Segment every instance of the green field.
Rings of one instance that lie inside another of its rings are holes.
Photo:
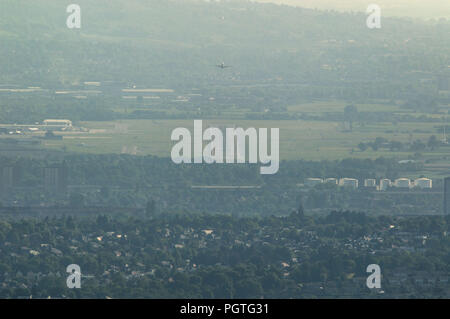
[[[222,127],[255,127],[280,128],[280,157],[287,160],[296,159],[317,160],[350,158],[348,157],[361,158],[394,157],[402,159],[406,159],[414,155],[414,152],[393,152],[383,149],[376,151],[371,149],[361,152],[357,146],[360,142],[369,142],[378,137],[404,142],[420,139],[426,142],[430,135],[435,134],[435,123],[400,123],[396,124],[388,123],[383,123],[361,126],[356,125],[352,132],[343,130],[342,124],[335,122],[292,120],[217,120],[203,120],[204,130],[207,125]],[[65,147],[67,151],[97,153],[132,153],[139,155],[151,154],[166,157],[170,156],[171,147],[174,143],[170,139],[172,130],[178,127],[185,127],[193,130],[193,120],[122,120],[110,122],[80,122],[80,126],[89,129],[87,133],[72,132],[62,133],[63,140],[50,140],[43,142],[46,148],[60,148]],[[429,152],[423,153],[423,156],[438,158],[448,155],[448,150]],[[418,131],[427,133],[417,133]]]
[[[291,115],[299,114],[321,119],[296,120],[245,120],[248,109],[242,108],[233,108],[222,113],[218,119],[203,119],[203,129],[210,127],[218,127],[223,130],[228,127],[280,128],[280,160],[337,160],[347,158],[368,158],[373,159],[381,157],[394,158],[398,160],[414,159],[426,163],[423,173],[432,177],[449,172],[450,146],[441,146],[434,149],[427,148],[418,153],[405,147],[403,151],[392,151],[384,146],[375,151],[370,146],[363,152],[357,145],[361,143],[372,143],[378,136],[390,141],[402,142],[407,145],[414,141],[419,140],[426,144],[431,135],[435,135],[440,141],[444,136],[436,130],[444,121],[404,122],[355,121],[351,133],[348,129],[348,125],[336,120],[326,120],[330,115],[342,114],[347,103],[343,101],[319,101],[289,106],[285,112]],[[56,135],[62,135],[63,139],[45,139],[35,148],[39,149],[80,153],[92,153],[99,154],[120,153],[136,155],[156,155],[162,157],[170,157],[172,147],[175,143],[170,139],[173,128],[186,127],[193,133],[193,120],[157,119],[159,120],[144,119],[140,120],[90,121],[74,123],[74,127],[83,128],[78,131],[55,132]],[[367,104],[356,104],[359,114],[367,114],[374,112],[410,115],[416,117],[422,114],[391,104]],[[435,114],[426,114],[428,118],[442,118],[443,112]],[[1,140],[8,138],[22,139],[28,136],[2,136]],[[14,146],[8,144],[8,151]],[[120,106],[116,106],[116,111],[120,111]],[[32,135],[44,135],[43,132]]]

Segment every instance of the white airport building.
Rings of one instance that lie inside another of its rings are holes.
[[[411,183],[410,179],[406,178],[399,178],[395,180],[395,187],[400,188],[409,188],[411,187]]]
[[[43,125],[50,126],[57,126],[68,127],[72,127],[72,121],[65,119],[46,119],[43,121]]]

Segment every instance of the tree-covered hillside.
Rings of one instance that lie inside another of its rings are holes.
[[[85,81],[105,81],[109,80],[150,85],[194,87],[204,84],[234,84],[254,82],[324,83],[338,81],[415,81],[416,72],[437,73],[447,68],[449,57],[449,41],[442,41],[450,33],[450,25],[444,21],[434,25],[397,19],[383,19],[383,29],[370,31],[366,26],[364,14],[348,14],[238,1],[211,3],[183,1],[129,0],[100,0],[96,1],[80,0],[82,23],[81,29],[67,29],[66,24],[66,2],[46,0],[27,1],[21,0],[3,0],[0,5],[0,84],[46,85],[75,84]],[[215,70],[214,65],[223,61],[232,65],[232,69],[225,75]]]

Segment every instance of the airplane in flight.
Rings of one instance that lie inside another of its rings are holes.
[[[223,61],[221,64],[216,65],[217,67],[222,69],[229,68],[232,66],[225,65]]]

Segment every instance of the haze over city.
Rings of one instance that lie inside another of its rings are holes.
[[[448,0],[374,0],[382,9],[365,12],[371,1],[309,0],[300,1],[108,0],[0,0],[0,299],[156,299],[147,310],[165,306],[166,318],[217,317],[211,299],[226,299],[230,312],[272,311],[266,318],[290,318],[271,306],[273,299],[285,299],[299,314],[298,299],[450,299],[450,20]]]

